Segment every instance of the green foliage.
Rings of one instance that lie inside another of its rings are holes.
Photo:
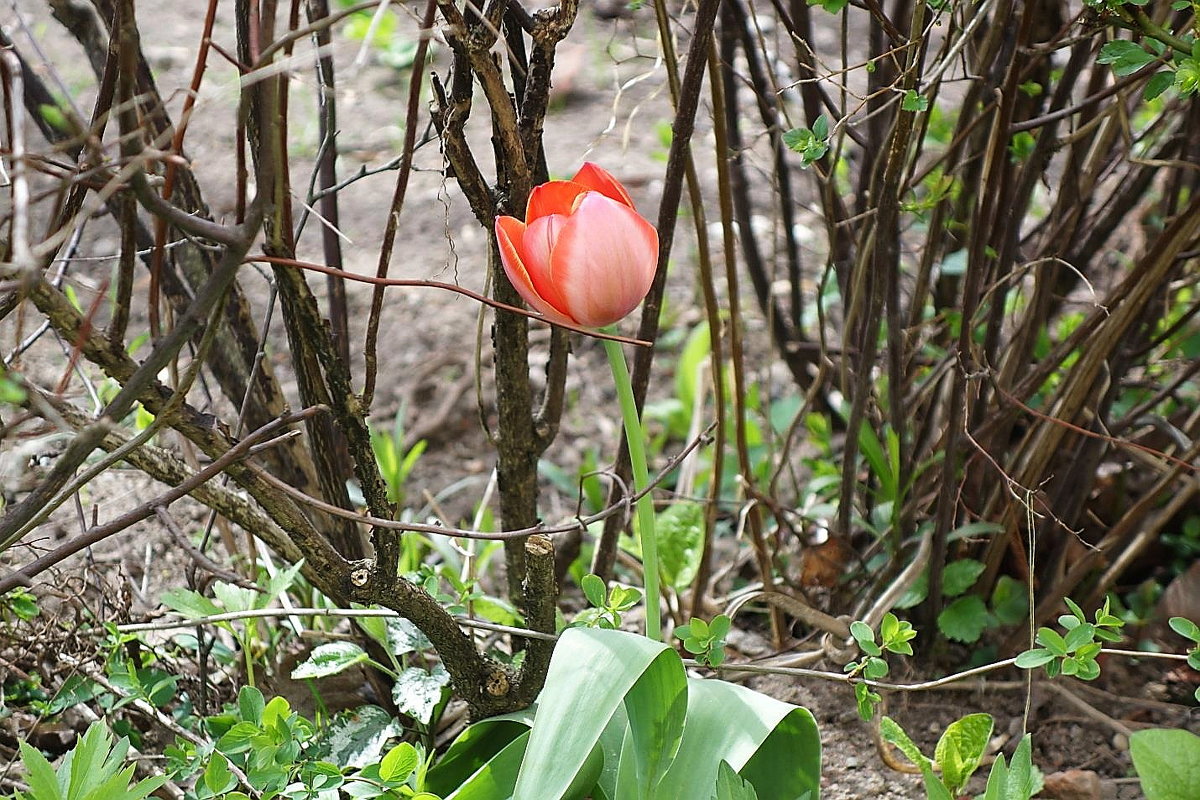
[[[8,371],[0,364],[0,404],[11,405],[18,405],[25,400],[26,393],[23,387],[16,381],[9,377]]]
[[[167,591],[161,598],[164,605],[191,619],[198,619],[230,612],[241,612],[267,608],[294,584],[303,566],[302,561],[271,576],[261,576],[259,589],[241,587],[224,581],[215,581],[212,586],[214,600],[194,591],[180,588]],[[255,685],[254,656],[258,642],[262,640],[257,621],[251,620],[235,625],[233,621],[221,621],[216,624],[233,635],[241,647],[249,685]]]
[[[642,591],[636,588],[615,584],[606,593],[604,583],[598,576],[588,573],[582,580],[582,588],[591,606],[578,613],[569,627],[581,627],[611,629],[619,629],[622,619],[621,615],[636,606],[642,599]]]
[[[729,683],[686,678],[680,657],[666,645],[617,630],[570,629],[559,640],[535,714],[524,712],[486,720],[469,727],[428,775],[428,788],[455,800],[513,796],[550,800],[591,797],[601,800],[656,797],[797,798],[816,795],[819,778],[820,746],[815,724],[809,712]],[[724,761],[742,779],[741,785],[719,767]]]
[[[948,726],[936,744],[934,759],[926,757],[897,722],[886,715],[880,722],[880,733],[884,740],[894,745],[921,771],[928,800],[952,800],[960,795],[981,762],[993,729],[993,719],[989,714],[978,713],[965,716]],[[990,772],[986,792],[979,800],[1027,800],[1042,789],[1041,773],[1033,766],[1031,739],[1027,734],[1019,744],[1009,766],[1002,755],[997,757]]]
[[[166,750],[173,779],[196,778],[188,799],[245,798],[249,789],[268,797],[291,798],[415,798],[437,800],[436,796],[420,788],[427,765],[416,747],[409,743],[387,745],[404,731],[386,711],[370,705],[334,717],[323,729],[292,710],[284,697],[267,700],[254,687],[243,687],[235,704],[230,705],[220,714],[204,719],[204,728],[214,740],[206,745],[183,740]]]
[[[731,626],[731,620],[726,614],[719,614],[709,623],[694,617],[689,623],[676,628],[673,635],[682,640],[685,650],[694,655],[699,663],[712,667],[717,667],[725,661],[726,655],[724,650],[725,640]]]
[[[1100,668],[1096,660],[1105,642],[1119,641],[1120,636],[1116,631],[1123,627],[1124,621],[1110,613],[1110,603],[1106,600],[1103,608],[1096,611],[1093,622],[1089,623],[1082,609],[1068,597],[1064,599],[1072,613],[1060,616],[1058,622],[1066,631],[1065,636],[1050,628],[1044,627],[1038,629],[1035,641],[1043,647],[1026,650],[1017,657],[1016,666],[1029,670],[1044,665],[1049,678],[1061,674],[1091,681],[1099,676]]]
[[[807,0],[808,6],[819,6],[829,13],[834,14],[840,13],[848,4],[849,0]]]
[[[845,665],[844,670],[854,677],[860,676],[869,680],[880,680],[888,674],[888,665],[883,656],[884,652],[911,656],[913,652],[910,642],[916,635],[916,631],[909,622],[900,620],[889,611],[880,622],[880,638],[877,643],[874,631],[865,622],[857,621],[850,624],[851,634],[865,657]],[[871,720],[882,697],[873,692],[867,684],[859,682],[854,685],[858,711],[863,720]]]
[[[912,89],[905,91],[901,104],[902,110],[908,112],[923,112],[929,109],[929,99]]]
[[[1009,764],[1002,755],[998,756],[990,771],[985,793],[980,800],[1026,800],[1041,791],[1043,781],[1040,771],[1032,764],[1032,746],[1030,734],[1025,734],[1015,751]]]
[[[1097,59],[1097,63],[1110,65],[1116,77],[1123,77],[1134,73],[1156,60],[1157,56],[1147,51],[1143,46],[1128,40],[1113,40],[1103,46]]]
[[[396,412],[391,431],[372,428],[370,434],[370,441],[382,476],[387,487],[388,501],[402,506],[405,499],[405,486],[409,476],[417,461],[426,449],[427,441],[422,439],[406,450],[404,446],[405,441],[404,424],[404,408]]]
[[[7,624],[12,624],[17,621],[30,621],[39,614],[39,608],[36,597],[25,588],[19,587],[8,592],[0,598],[0,618]]]
[[[990,715],[980,713],[965,716],[948,726],[935,747],[935,756],[932,760],[924,755],[896,721],[886,716],[880,720],[880,733],[884,740],[896,746],[921,771],[928,797],[949,800],[958,796],[981,762],[993,728],[993,721]]]
[[[699,503],[682,502],[672,504],[657,515],[656,528],[659,549],[660,569],[664,584],[680,591],[690,586],[700,565],[704,538],[704,509]]]
[[[1175,632],[1191,641],[1187,655],[1187,664],[1191,669],[1200,671],[1200,626],[1188,619],[1181,617],[1172,617],[1168,623]],[[1195,691],[1195,697],[1200,702],[1200,686]]]
[[[824,157],[829,149],[829,120],[823,113],[814,122],[811,129],[803,127],[793,128],[783,133],[783,142],[788,148],[801,155],[801,165],[806,167]],[[821,5],[835,14],[846,4],[846,0],[824,0]],[[830,6],[837,6],[836,10]]]
[[[165,783],[166,778],[161,776],[148,778],[131,785],[135,769],[134,765],[125,763],[129,748],[129,741],[125,738],[115,741],[103,723],[93,722],[72,750],[65,755],[57,771],[39,751],[22,741],[20,745],[21,759],[27,771],[29,790],[15,795],[19,800],[143,800]]]
[[[1130,753],[1144,793],[1147,800],[1190,800],[1200,795],[1200,737],[1184,729],[1148,729],[1134,732],[1130,738]]]

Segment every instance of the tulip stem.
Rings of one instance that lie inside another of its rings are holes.
[[[635,494],[646,492],[636,501],[636,512],[642,552],[644,590],[646,603],[646,636],[655,641],[662,641],[659,601],[660,596],[657,545],[653,500],[648,490],[649,482],[643,434],[624,353],[619,342],[606,339],[604,344],[614,379],[622,414],[627,444],[632,468]],[[605,330],[614,333],[615,326]]]

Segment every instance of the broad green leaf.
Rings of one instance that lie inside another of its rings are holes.
[[[265,705],[265,699],[260,690],[251,686],[245,686],[239,691],[238,700],[238,707],[241,718],[245,721],[253,723],[260,723]]]
[[[661,573],[665,583],[679,591],[691,585],[699,567],[704,537],[704,513],[701,504],[689,502],[674,503],[657,515],[655,528],[657,537]]]
[[[442,665],[438,664],[430,671],[417,667],[406,668],[397,678],[393,687],[393,700],[399,710],[424,724],[429,724],[437,705],[441,702],[444,691],[449,684],[449,675]]]
[[[531,733],[527,729],[484,763],[455,789],[445,796],[447,800],[511,800],[514,796],[514,788]]]
[[[668,646],[628,632],[575,628],[565,631],[555,649],[514,793],[521,798],[561,799],[588,762],[606,725],[635,686],[645,680],[654,684],[641,690],[650,696],[668,698],[673,691],[682,692],[685,685],[679,656]],[[682,731],[684,704],[669,699],[667,706],[642,709],[633,729],[642,744],[643,775],[660,766],[677,750]]]
[[[1026,734],[1015,750],[1009,765],[1007,778],[1008,782],[1006,799],[1018,800],[1026,800],[1041,791],[1043,783],[1041,773],[1032,763],[1032,740],[1030,734]]]
[[[1057,656],[1064,656],[1068,654],[1068,649],[1062,636],[1052,629],[1043,627],[1038,630],[1035,640],[1042,645],[1048,650]]]
[[[518,738],[526,737],[532,724],[535,706],[514,713],[485,719],[473,724],[457,737],[443,756],[430,769],[425,778],[425,789],[440,795],[447,795],[466,783],[469,777],[479,771],[485,764]],[[524,744],[519,753],[524,754]],[[514,769],[513,779],[515,785],[515,773]]]
[[[940,613],[937,620],[939,629],[947,638],[968,644],[977,641],[990,622],[990,617],[982,598],[976,595],[966,595],[955,600]]]
[[[943,574],[943,594],[947,597],[957,597],[971,588],[985,569],[985,565],[980,561],[973,559],[960,559],[946,565]]]
[[[592,605],[597,608],[604,608],[606,605],[606,598],[605,585],[603,581],[599,576],[590,573],[582,579],[582,586],[585,596]]]
[[[1074,652],[1094,640],[1095,627],[1088,623],[1082,623],[1070,630],[1064,640],[1064,643],[1068,652]]]
[[[949,725],[936,745],[934,760],[941,770],[943,781],[952,794],[958,794],[977,768],[988,743],[993,727],[992,717],[982,712],[963,717]]]
[[[189,619],[195,619],[220,614],[223,610],[208,598],[194,591],[183,589],[174,589],[164,593],[161,597],[161,602],[168,607]]]
[[[991,607],[998,621],[1003,625],[1015,625],[1027,618],[1028,611],[1028,595],[1025,584],[1007,575],[1000,575],[991,595]]]
[[[715,680],[689,679],[688,684],[688,704],[683,736],[677,756],[659,788],[659,796],[666,798],[700,798],[711,792],[720,762],[725,761],[753,785],[760,800],[791,800],[817,794],[820,776],[821,744],[815,721],[809,711],[737,685]],[[788,769],[778,768],[785,762]]]
[[[369,660],[368,654],[358,645],[352,642],[331,642],[319,646],[314,649],[307,660],[293,669],[290,677],[295,680],[322,678],[340,673],[351,667]]]
[[[1200,795],[1200,737],[1184,729],[1148,729],[1135,732],[1130,738],[1130,751],[1146,800],[1193,800]]]
[[[1126,40],[1116,40],[1106,43],[1101,49],[1096,63],[1111,65],[1114,74],[1118,77],[1122,77],[1132,74],[1155,60],[1155,56],[1136,43]]]
[[[1154,74],[1147,82],[1143,92],[1143,100],[1148,101],[1152,100],[1160,96],[1175,83],[1176,76],[1175,73],[1169,70],[1163,70]]]

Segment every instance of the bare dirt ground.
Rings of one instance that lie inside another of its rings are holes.
[[[450,518],[465,514],[482,496],[494,459],[479,421],[473,378],[477,363],[489,364],[485,334],[476,354],[478,306],[466,298],[429,289],[390,289],[380,340],[380,386],[374,416],[382,422],[402,409],[409,429],[436,415],[437,425],[422,427],[429,445],[413,476],[409,499],[419,515],[432,513],[428,497]],[[584,160],[596,160],[621,177],[644,212],[656,210],[666,151],[663,129],[672,115],[647,7],[630,19],[610,20],[585,12],[563,49],[555,97],[546,126],[551,174],[566,177]],[[1037,690],[1030,720],[1037,764],[1047,773],[1073,769],[1092,770],[1100,783],[1100,798],[1138,798],[1121,726],[1180,725],[1190,721],[1159,704],[1163,671],[1151,665],[1106,665],[1101,690],[1079,689],[1076,704],[1055,693]],[[392,277],[447,280],[482,291],[486,239],[454,184],[445,180],[436,141],[420,149],[391,270]],[[889,770],[881,761],[868,726],[857,719],[851,691],[839,685],[772,678],[751,682],[754,687],[811,709],[825,741],[822,796],[834,800],[923,797],[918,778]],[[387,162],[400,149],[407,72],[382,65],[374,52],[356,66],[360,41],[337,39],[343,176]],[[100,582],[130,588],[117,611],[135,617],[154,610],[159,592],[178,583],[185,560],[160,525],[147,523],[65,566],[105,576]],[[188,137],[187,149],[215,216],[231,215],[236,72],[214,57]],[[603,352],[590,340],[576,340],[567,389],[570,400],[560,436],[546,456],[571,472],[588,447],[598,448],[603,461],[615,445],[618,420],[604,375]],[[979,709],[993,714],[1010,753],[1019,737],[1025,692],[978,690],[891,696],[889,710],[928,752],[948,722]],[[153,39],[146,42],[161,90],[180,108],[200,31],[201,7],[169,0],[140,0],[137,13]],[[341,196],[341,225],[348,270],[373,274],[393,172],[348,186]],[[54,79],[87,110],[93,79],[79,49],[50,18],[40,0],[15,0],[20,22],[9,34],[19,41],[35,39],[56,72]],[[297,186],[307,180],[315,153],[317,117],[310,49],[299,49],[292,80],[293,168]],[[673,324],[682,326],[700,319],[691,269],[695,248],[689,217],[678,227],[670,300]],[[91,497],[107,509],[148,499],[155,488],[117,472],[90,487]],[[80,255],[99,256],[117,252],[116,232],[108,219],[97,219],[90,227]],[[360,342],[370,297],[366,286],[350,287],[351,319]],[[573,502],[547,486],[543,501],[547,519],[572,515]],[[753,309],[748,309],[750,348],[769,353],[767,336]],[[709,120],[703,107],[697,122],[697,153],[712,153]],[[768,391],[783,391],[765,357],[756,377]],[[321,261],[318,237],[309,233],[302,242],[301,258]],[[75,524],[73,509],[50,528],[50,536],[67,536]],[[262,277],[248,270],[242,282],[256,296],[266,296]],[[669,385],[671,350],[667,347],[655,381]],[[233,49],[228,16],[219,20],[218,39]],[[74,274],[82,293],[98,285],[95,274]],[[479,153],[488,153],[487,129],[474,130]],[[716,170],[702,160],[702,178],[712,186]],[[280,355],[273,366],[286,377],[288,364]],[[445,67],[444,47],[434,62]],[[546,330],[533,334],[544,345]],[[961,664],[962,652],[946,661]]]

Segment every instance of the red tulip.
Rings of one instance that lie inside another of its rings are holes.
[[[649,290],[657,267],[658,235],[654,227],[637,212],[625,188],[606,170],[586,162],[571,181],[551,181],[537,187],[530,193],[525,222],[510,216],[498,216],[495,225],[502,263],[509,280],[528,305],[551,322],[591,328],[605,327],[623,318],[637,306]]]

